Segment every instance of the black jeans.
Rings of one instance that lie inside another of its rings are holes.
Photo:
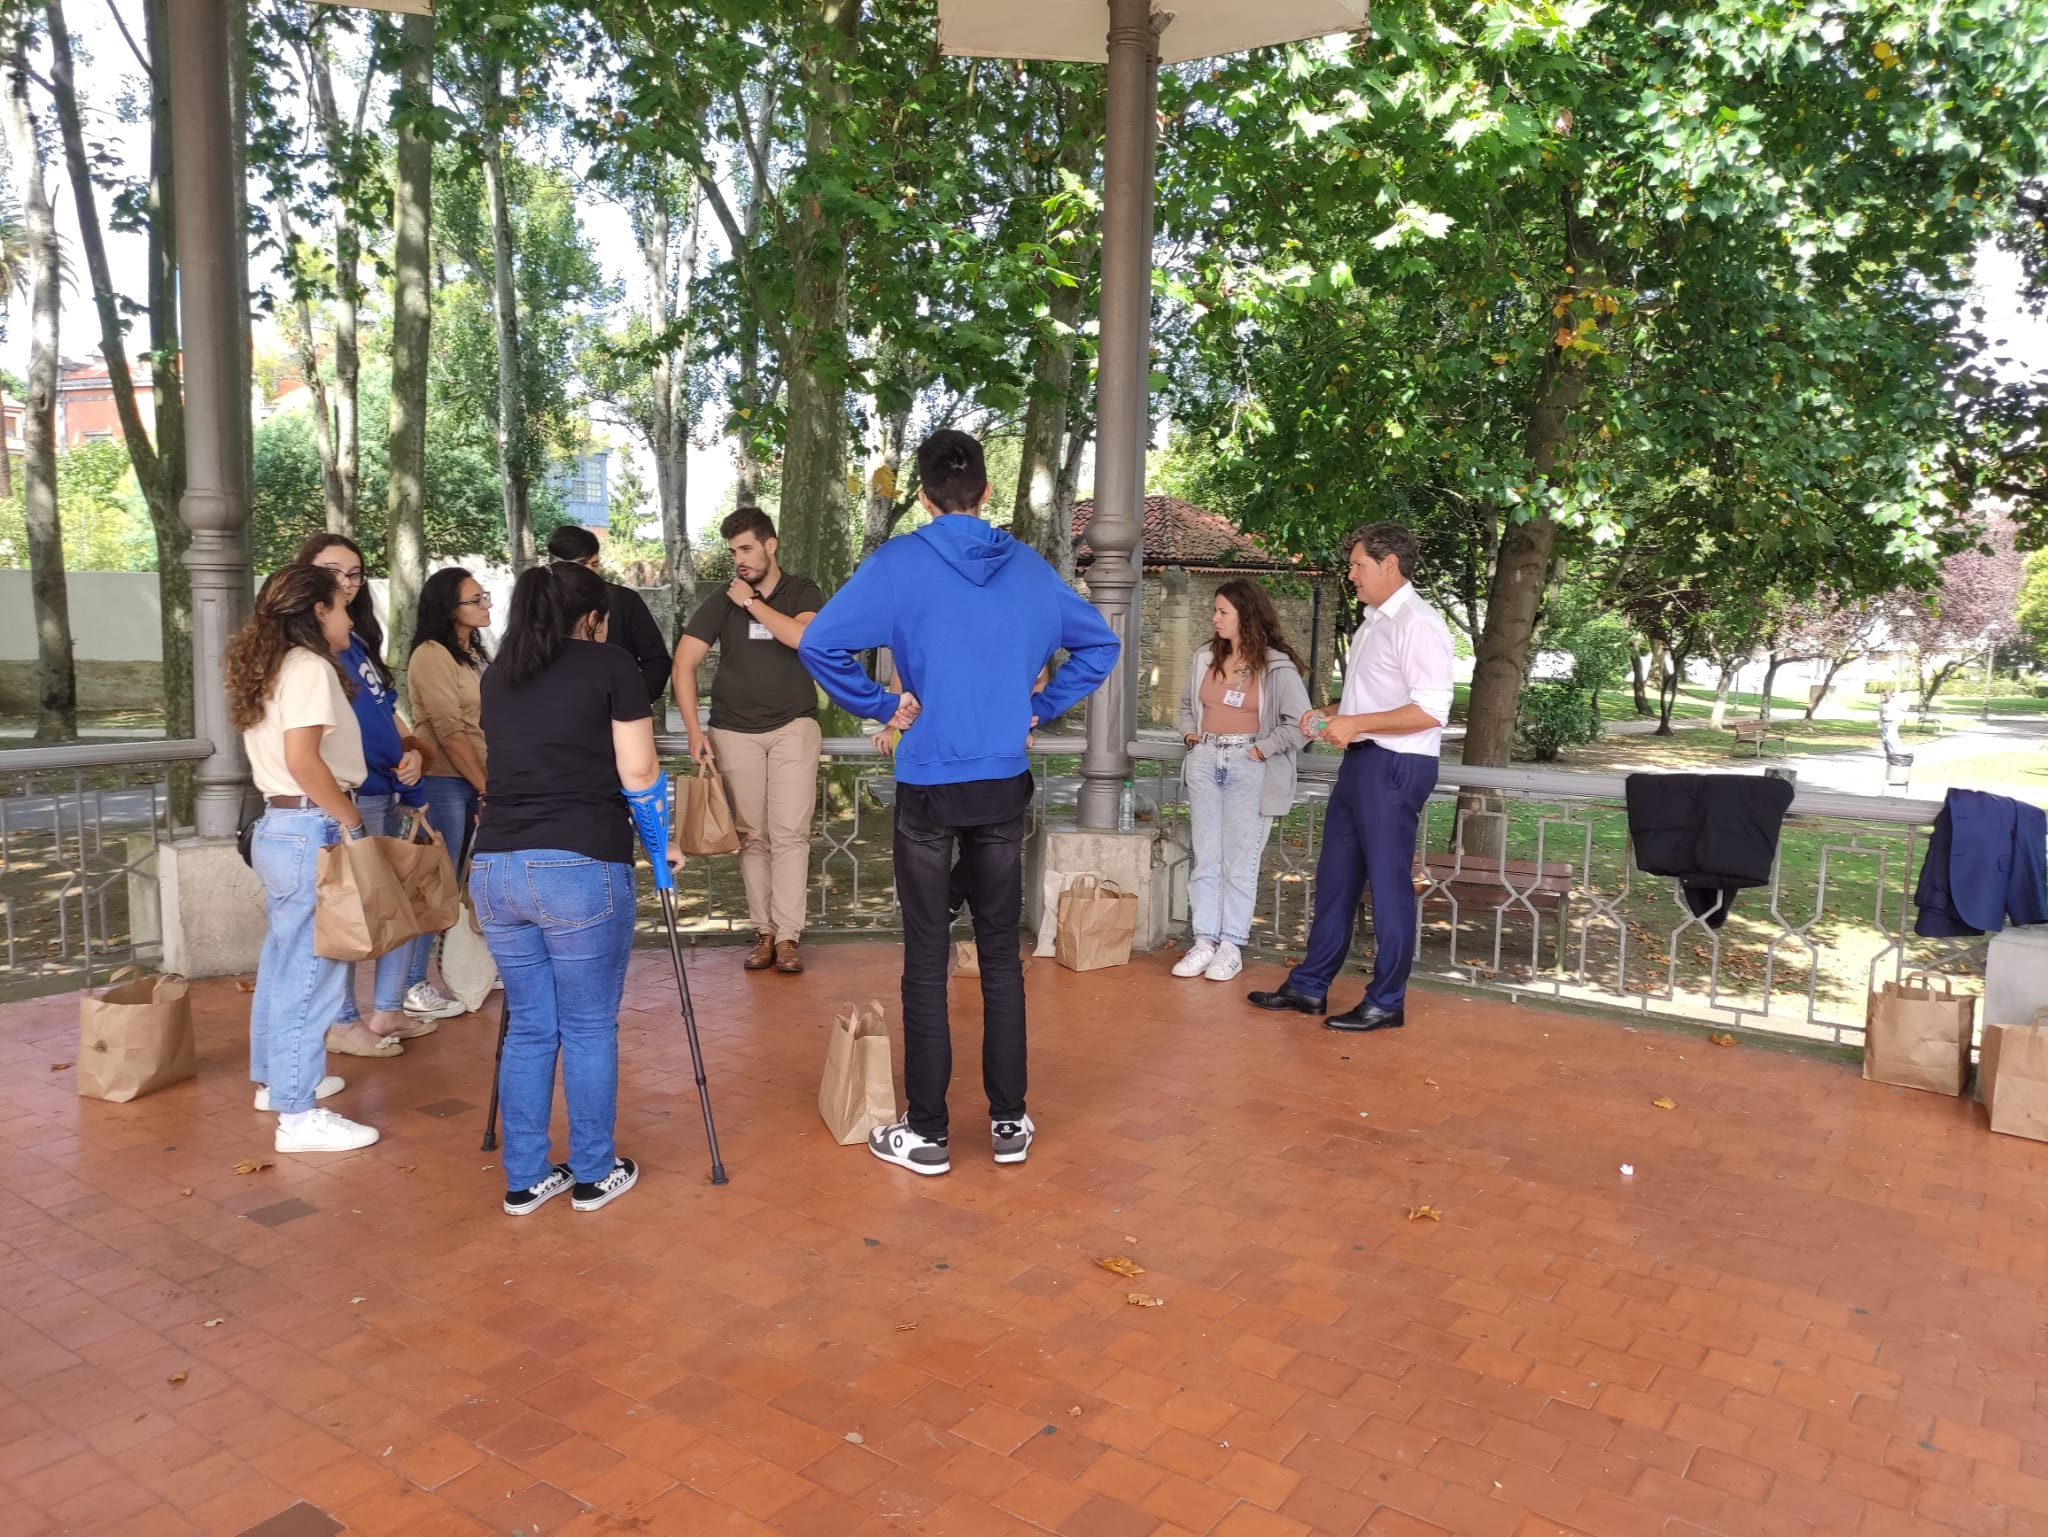
[[[953,1068],[947,994],[952,895],[963,889],[971,908],[979,958],[983,1004],[983,1074],[992,1120],[1018,1119],[1024,1115],[1027,1083],[1026,1019],[1020,948],[1026,815],[986,825],[958,827],[935,819],[916,796],[898,796],[893,841],[896,884],[904,931],[903,1012],[907,1119],[914,1133],[934,1140],[948,1135],[946,1096]]]

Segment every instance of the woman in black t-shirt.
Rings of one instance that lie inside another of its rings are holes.
[[[481,685],[481,724],[488,750],[488,782],[469,879],[477,915],[505,986],[509,1020],[499,1077],[507,1213],[524,1215],[567,1189],[578,1211],[595,1210],[632,1187],[637,1165],[616,1155],[617,1018],[634,927],[633,826],[623,794],[653,787],[660,775],[647,692],[627,653],[605,643],[610,592],[599,578],[579,566],[560,564],[527,570],[515,585],[499,655]],[[557,1055],[569,1122],[569,1157],[564,1165],[550,1161],[549,1126]]]

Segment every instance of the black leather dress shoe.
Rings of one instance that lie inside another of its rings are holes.
[[[1358,1033],[1401,1028],[1404,1024],[1404,1011],[1400,1009],[1384,1009],[1363,1001],[1348,1012],[1328,1017],[1324,1022],[1325,1027],[1333,1030]]]
[[[1248,999],[1254,1006],[1271,1011],[1293,1011],[1311,1015],[1324,1012],[1327,999],[1312,997],[1285,983],[1275,991],[1255,991],[1248,994]]]

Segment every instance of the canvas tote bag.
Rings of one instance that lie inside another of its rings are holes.
[[[186,979],[172,974],[141,975],[138,967],[131,966],[115,971],[109,985],[81,994],[76,1079],[79,1096],[124,1103],[196,1076],[196,1052]]]
[[[679,850],[686,856],[715,856],[736,853],[741,845],[723,779],[715,765],[703,765],[696,774],[676,779],[675,835]]]
[[[464,892],[455,921],[448,927],[443,939],[440,960],[442,979],[450,996],[460,1002],[466,1012],[475,1013],[501,984],[498,968],[485,940],[468,893]]]
[[[1981,1050],[1980,1082],[1991,1131],[2048,1142],[2048,1027],[2048,1009],[2038,1010],[2029,1025],[1986,1024]]]
[[[1888,981],[1869,998],[1862,1074],[1868,1080],[1953,1096],[1960,1094],[1967,1077],[1974,1022],[1975,998],[1952,994],[1947,977],[1933,978],[1916,970],[1899,982]]]
[[[843,1146],[865,1141],[870,1132],[897,1119],[891,1043],[884,1007],[878,999],[863,1006],[842,1005],[832,1025],[818,1100],[820,1114],[835,1140]]]
[[[398,839],[376,836],[338,841],[319,850],[316,871],[315,953],[324,958],[352,962],[377,958],[427,930],[416,917],[393,851],[404,847]]]
[[[1137,917],[1137,896],[1093,875],[1076,878],[1060,893],[1055,953],[1058,965],[1079,972],[1126,964],[1132,955]]]

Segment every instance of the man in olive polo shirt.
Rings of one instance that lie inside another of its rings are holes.
[[[736,576],[727,589],[709,598],[691,615],[679,638],[673,665],[674,694],[688,731],[691,756],[698,764],[715,764],[724,777],[740,839],[742,872],[756,943],[745,963],[746,970],[800,974],[804,968],[799,949],[807,912],[808,864],[822,742],[817,692],[796,651],[805,629],[825,601],[814,581],[781,570],[773,522],[756,507],[741,507],[720,528],[734,559]],[[714,644],[720,648],[707,732],[697,717],[698,669]]]

